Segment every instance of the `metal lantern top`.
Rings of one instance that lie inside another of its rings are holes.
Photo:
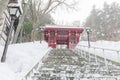
[[[19,4],[15,3],[9,3],[8,6],[8,11],[11,17],[13,17],[17,18],[22,14]]]
[[[90,27],[86,27],[86,32],[91,32],[91,31]]]

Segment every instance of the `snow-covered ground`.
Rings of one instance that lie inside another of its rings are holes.
[[[17,44],[13,44],[9,46],[7,55],[6,59],[6,63],[0,63],[0,80],[20,80],[22,76],[23,77],[37,62],[39,62],[46,53],[47,51],[51,49],[51,48],[48,47],[47,43],[43,41],[40,45],[40,42],[33,42],[25,43]],[[98,47],[111,49],[116,50],[120,50],[120,40],[119,42],[107,41],[99,41],[95,42],[91,42],[91,47]],[[78,44],[81,45],[87,45],[85,46],[89,45],[87,43],[87,41],[82,41]],[[1,56],[3,52],[3,48],[4,47],[0,46],[0,59],[1,57]],[[92,51],[94,49],[90,49],[92,53]],[[78,45],[77,47],[79,47]]]
[[[52,48],[49,48],[46,42],[42,42],[40,45],[40,42],[28,42],[30,43],[14,44],[13,44],[9,46],[7,55],[6,59],[6,63],[3,64],[2,62],[0,65],[0,80],[18,80],[22,78],[29,70],[30,72],[30,70],[36,63],[40,61],[47,51],[51,49]],[[1,58],[3,48],[4,47],[0,46],[0,56]],[[7,75],[7,79],[6,77]],[[11,76],[8,76],[9,75]]]
[[[0,63],[0,80],[16,80],[15,77],[16,79],[15,74],[9,67],[10,66],[4,63]]]

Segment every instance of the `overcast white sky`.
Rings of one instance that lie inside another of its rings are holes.
[[[56,12],[53,16],[53,18],[54,18],[56,23],[60,24],[64,24],[69,23],[75,21],[80,21],[82,23],[84,20],[85,22],[86,17],[89,15],[93,5],[96,5],[97,8],[102,8],[103,4],[105,1],[109,4],[112,4],[110,3],[115,2],[120,3],[120,0],[79,0],[80,2],[79,1],[78,11],[74,12],[76,11],[72,12],[68,12],[63,10],[64,9],[58,8]]]

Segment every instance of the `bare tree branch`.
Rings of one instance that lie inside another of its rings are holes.
[[[45,14],[47,14],[57,7],[58,6],[64,3],[65,0],[64,1],[60,2],[62,1],[57,2],[59,3],[57,4],[56,5],[52,7],[47,11],[46,12]]]
[[[46,14],[48,14],[52,11],[56,9],[57,9],[58,6],[64,6],[71,9],[76,9],[74,8],[75,2],[69,4],[68,5],[67,0],[46,0],[48,1],[45,0],[45,3],[44,2],[44,0],[31,0],[30,6],[29,7],[30,13],[27,15],[31,15],[30,18],[31,16],[31,20],[33,27],[33,36],[34,34],[34,30],[38,27],[43,23],[42,20]],[[16,42],[16,40],[13,41]],[[44,3],[44,5],[42,4]],[[18,32],[19,34],[19,31]]]
[[[40,7],[42,2],[41,1],[41,0],[40,1],[38,5],[38,11],[41,11],[41,7]]]
[[[48,4],[45,9],[44,9],[42,14],[46,14],[44,13],[50,8],[52,0],[49,0]]]

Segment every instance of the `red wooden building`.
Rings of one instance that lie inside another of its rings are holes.
[[[46,26],[44,31],[44,35],[45,41],[47,41],[49,46],[53,48],[56,48],[57,45],[67,45],[68,48],[74,48],[78,43],[80,38],[80,34],[83,32],[83,28],[75,27],[68,27],[54,26]]]

